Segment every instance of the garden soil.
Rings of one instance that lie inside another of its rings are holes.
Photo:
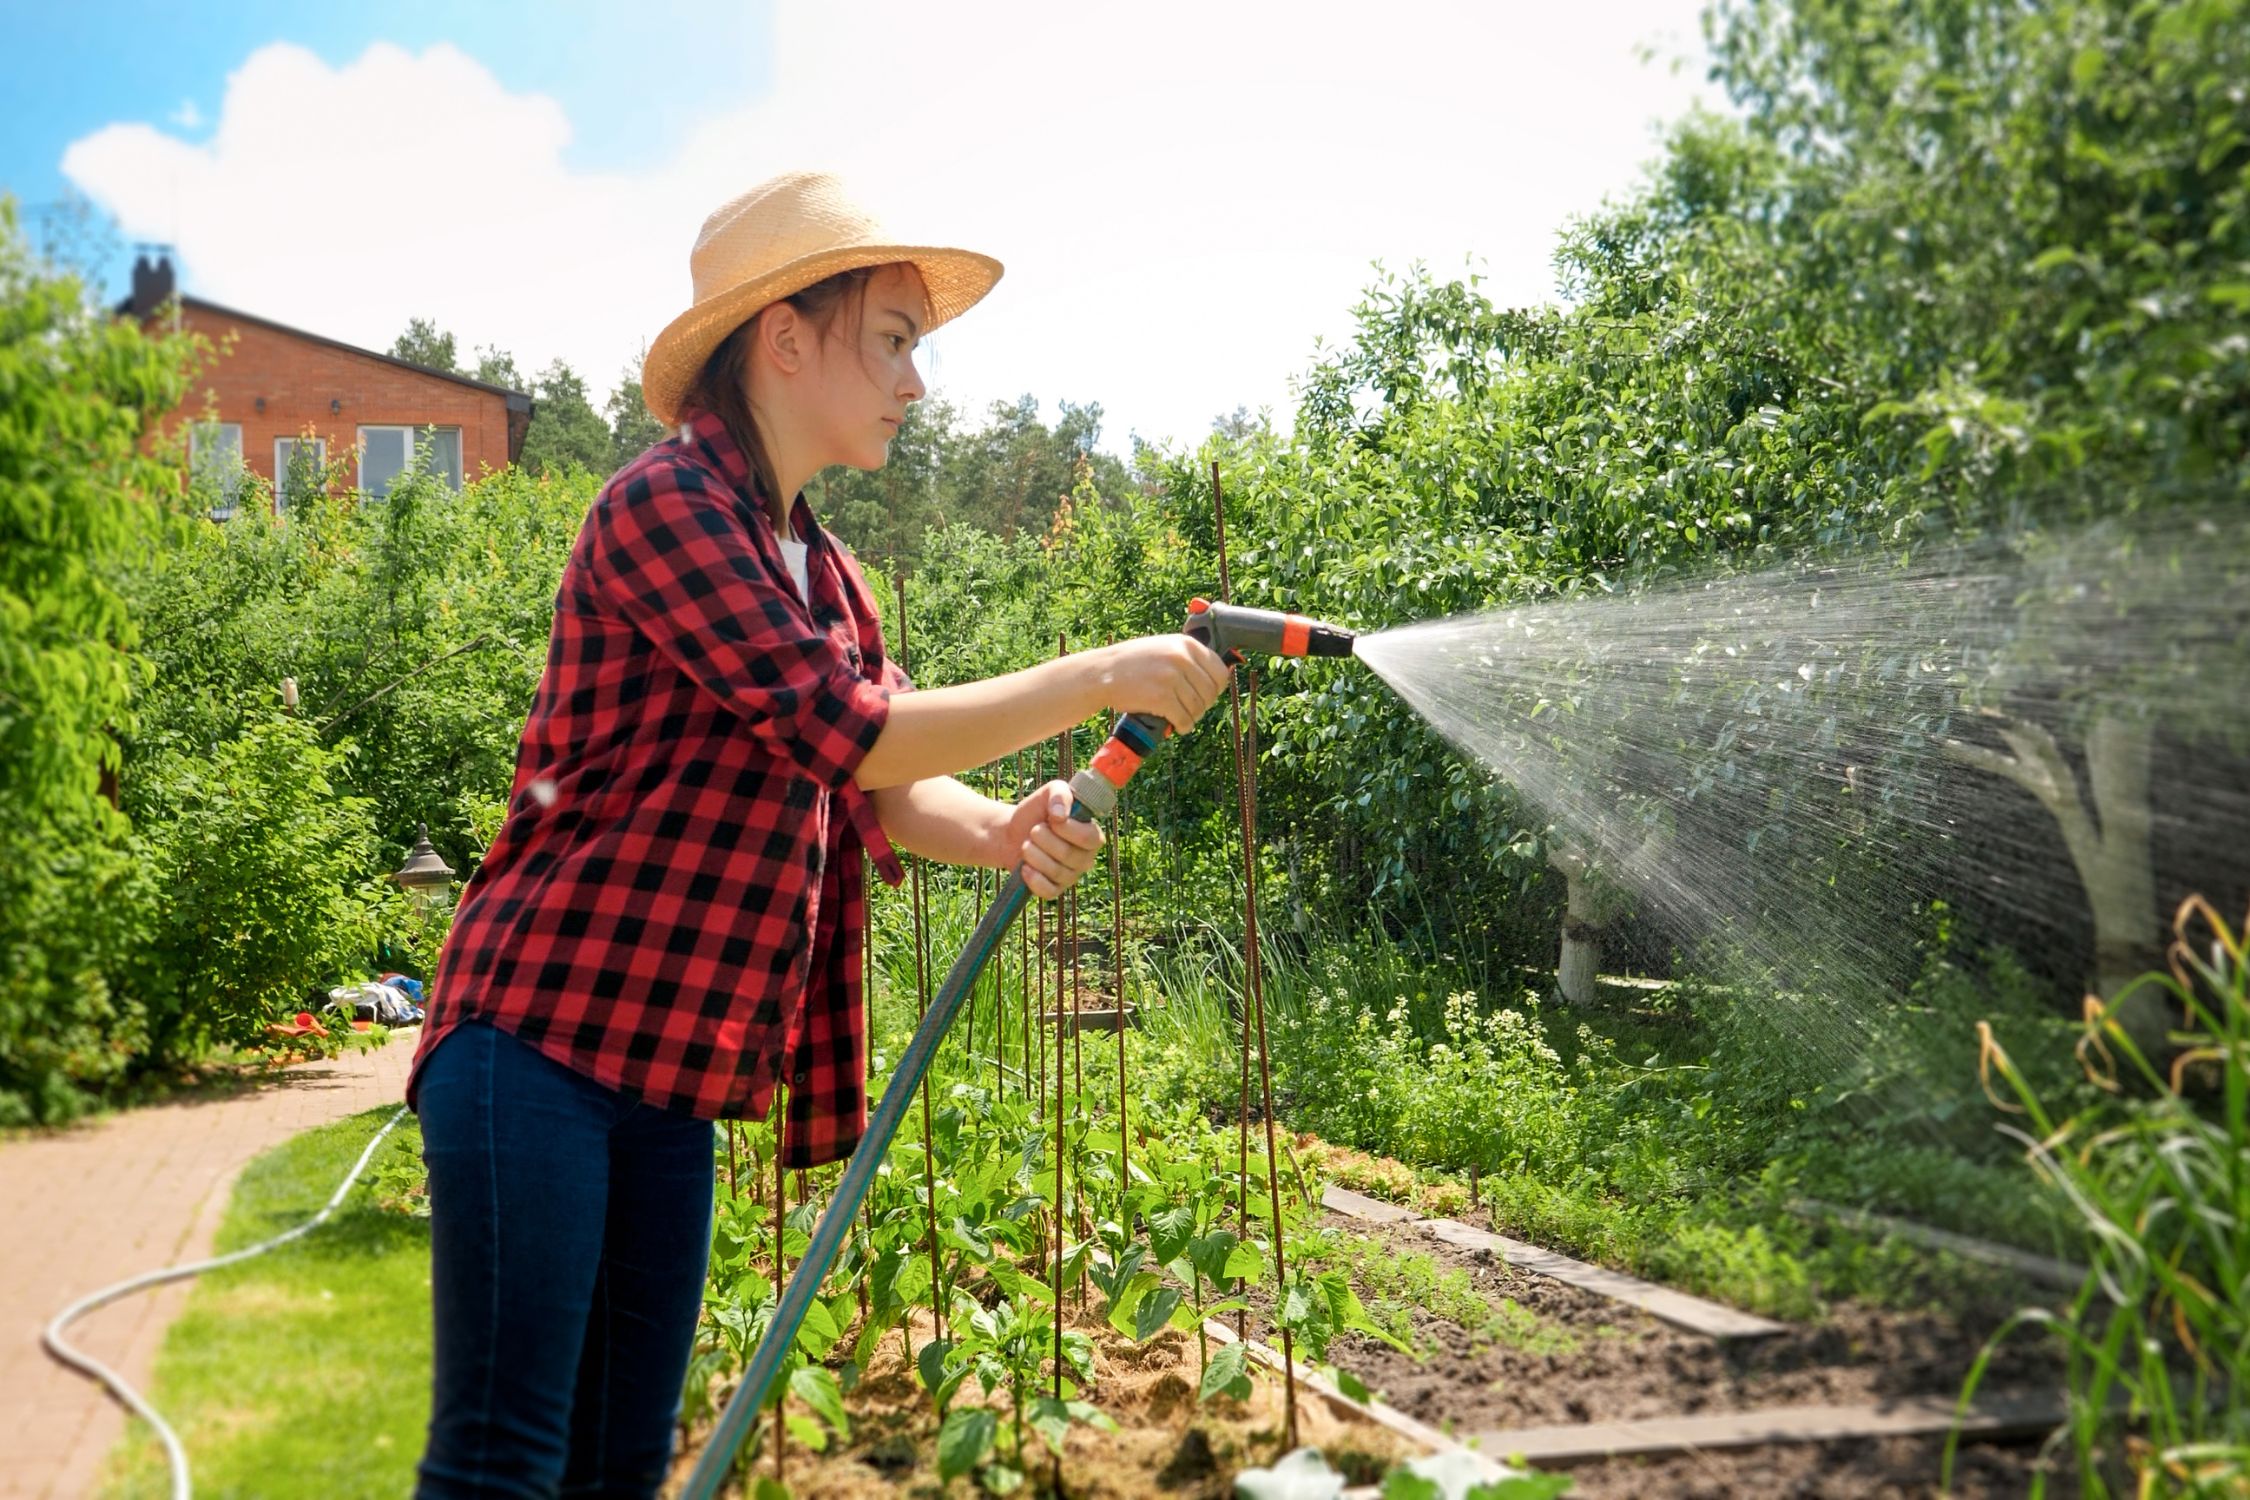
[[[1991,1329],[1935,1312],[1896,1312],[1848,1304],[1772,1338],[1726,1343],[1689,1334],[1597,1294],[1512,1267],[1491,1252],[1453,1247],[1410,1229],[1329,1214],[1323,1227],[1379,1240],[1394,1254],[1413,1251],[1467,1274],[1473,1287],[1495,1305],[1509,1299],[1539,1319],[1538,1334],[1521,1342],[1566,1352],[1539,1352],[1474,1338],[1460,1325],[1418,1309],[1411,1314],[1415,1341],[1429,1356],[1415,1359],[1359,1334],[1333,1342],[1329,1356],[1396,1409],[1456,1435],[1513,1428],[1712,1414],[1774,1406],[1852,1404],[1910,1395],[1955,1396]],[[1574,1497],[1894,1497],[1937,1495],[1943,1439],[1895,1439],[1795,1445],[1576,1466]],[[2036,1444],[1964,1443],[1950,1494],[1958,1498],[2028,1494],[2039,1459]],[[2061,1390],[2060,1364],[2049,1348],[2026,1339],[2001,1346],[1983,1389],[1994,1396]],[[2049,1478],[2051,1495],[2075,1494],[2067,1474]]]
[[[1282,1453],[1282,1393],[1277,1380],[1255,1378],[1251,1399],[1198,1401],[1199,1359],[1196,1337],[1172,1329],[1141,1345],[1121,1337],[1091,1311],[1081,1318],[1073,1304],[1073,1325],[1093,1338],[1096,1379],[1082,1394],[1119,1424],[1114,1434],[1074,1423],[1058,1463],[1038,1436],[1029,1437],[1031,1480],[1017,1495],[1063,1495],[1075,1500],[1127,1500],[1157,1494],[1219,1500],[1232,1494],[1234,1473],[1245,1467],[1272,1464]],[[792,1441],[784,1457],[784,1476],[793,1493],[837,1500],[889,1500],[946,1493],[936,1470],[937,1418],[895,1335],[885,1337],[868,1370],[845,1400],[852,1424],[851,1441],[815,1455]],[[1396,1462],[1420,1451],[1384,1428],[1344,1415],[1326,1400],[1300,1390],[1298,1441],[1318,1447],[1353,1482],[1372,1482]],[[677,1495],[708,1437],[708,1428],[688,1436],[664,1493]],[[912,1328],[916,1348],[934,1335],[926,1314]],[[773,1473],[770,1448],[756,1460],[756,1473]],[[979,1388],[972,1379],[957,1400],[976,1400]],[[1009,1418],[1004,1402],[995,1401],[1005,1431]],[[982,1493],[956,1480],[953,1493]]]

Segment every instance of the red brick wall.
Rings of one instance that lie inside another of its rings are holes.
[[[357,430],[362,424],[459,427],[464,483],[507,464],[509,452],[506,400],[494,392],[405,368],[190,301],[181,308],[181,325],[208,338],[216,356],[197,380],[185,405],[161,425],[168,433],[186,421],[207,419],[241,425],[245,466],[272,482],[275,439],[310,434],[326,439],[328,459],[347,458],[346,481],[357,482]]]

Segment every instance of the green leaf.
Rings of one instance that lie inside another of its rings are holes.
[[[1192,1204],[1180,1203],[1159,1211],[1149,1217],[1151,1249],[1159,1262],[1169,1262],[1179,1257],[1186,1248],[1195,1228],[1195,1214]]]
[[[962,1407],[947,1413],[938,1437],[938,1457],[941,1480],[949,1481],[973,1469],[993,1444],[997,1431],[997,1415],[990,1408]]]
[[[848,1441],[850,1430],[841,1390],[833,1373],[822,1366],[804,1366],[792,1373],[789,1382],[789,1391],[832,1427],[839,1437]]]
[[[810,1417],[794,1411],[784,1412],[784,1421],[787,1432],[807,1449],[816,1453],[826,1451],[829,1442],[827,1430]]]
[[[1496,1481],[1490,1481],[1471,1486],[1464,1500],[1554,1500],[1570,1491],[1574,1482],[1570,1476],[1561,1474],[1522,1474]]]
[[[1240,1240],[1233,1231],[1221,1228],[1191,1241],[1187,1253],[1191,1265],[1206,1281],[1219,1282],[1227,1280],[1227,1266],[1231,1253]]]
[[[1120,1430],[1119,1423],[1091,1403],[1080,1400],[1070,1400],[1064,1404],[1073,1419],[1106,1432],[1116,1432]]]
[[[1026,1420],[1058,1457],[1062,1453],[1070,1421],[1069,1406],[1049,1395],[1041,1395],[1034,1400],[1027,1411]]]
[[[1146,1341],[1165,1327],[1181,1304],[1181,1293],[1175,1288],[1166,1286],[1153,1289],[1137,1303],[1133,1316],[1134,1329],[1133,1336],[1136,1341]]]
[[[1161,1284],[1161,1279],[1155,1272],[1141,1271],[1129,1279],[1113,1301],[1107,1316],[1110,1324],[1122,1335],[1138,1338],[1132,1317],[1138,1305],[1147,1293]]]
[[[1208,1400],[1215,1395],[1223,1393],[1238,1399],[1247,1399],[1250,1393],[1250,1384],[1247,1372],[1247,1351],[1240,1342],[1225,1344],[1213,1351],[1204,1369],[1199,1387],[1199,1400]]]
[[[838,1339],[841,1332],[826,1306],[816,1300],[807,1305],[805,1315],[797,1333],[795,1344],[815,1360],[822,1358]]]
[[[922,1346],[916,1357],[917,1368],[926,1389],[934,1395],[942,1389],[945,1383],[945,1365],[953,1347],[950,1341],[934,1339]]]

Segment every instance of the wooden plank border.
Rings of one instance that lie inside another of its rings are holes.
[[[1863,1234],[1893,1236],[1913,1243],[2012,1271],[2028,1279],[2058,1289],[2074,1291],[2084,1285],[2087,1269],[2058,1259],[1896,1217],[1800,1197],[1787,1204],[1792,1212],[1811,1219],[1828,1218]]]
[[[1555,1279],[1638,1308],[1684,1331],[1721,1340],[1768,1337],[1787,1331],[1783,1324],[1451,1220],[1418,1218],[1406,1211],[1330,1185],[1323,1193],[1324,1208],[1377,1222],[1409,1222],[1415,1230],[1457,1247],[1491,1252],[1517,1268]]]
[[[1413,1223],[1419,1217],[1409,1209],[1366,1196],[1333,1184],[1328,1184],[1323,1188],[1322,1207],[1374,1223]]]
[[[2050,1431],[2067,1419],[2064,1402],[2056,1396],[1978,1400],[1964,1413],[1951,1397],[1911,1397],[1867,1405],[1770,1408],[1731,1413],[1479,1432],[1470,1439],[1487,1455],[1552,1468],[1622,1457],[1885,1437],[1942,1435],[1958,1424],[1964,1433],[1986,1438],[2028,1436]]]

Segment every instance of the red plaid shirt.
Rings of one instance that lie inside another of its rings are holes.
[[[890,694],[910,684],[885,657],[877,611],[855,562],[797,499],[791,525],[809,546],[810,604],[798,593],[744,458],[715,416],[694,413],[684,435],[653,447],[612,478],[589,511],[561,579],[547,664],[522,735],[508,817],[464,896],[439,964],[406,1096],[414,1104],[421,1066],[447,1032],[470,1018],[492,1023],[576,1071],[649,1104],[706,1118],[765,1118],[778,1081],[789,1082],[785,1161],[802,1168],[846,1157],[865,1131],[865,1035],[860,955],[866,932],[862,847],[895,885],[900,865],[853,773],[887,721]]]

